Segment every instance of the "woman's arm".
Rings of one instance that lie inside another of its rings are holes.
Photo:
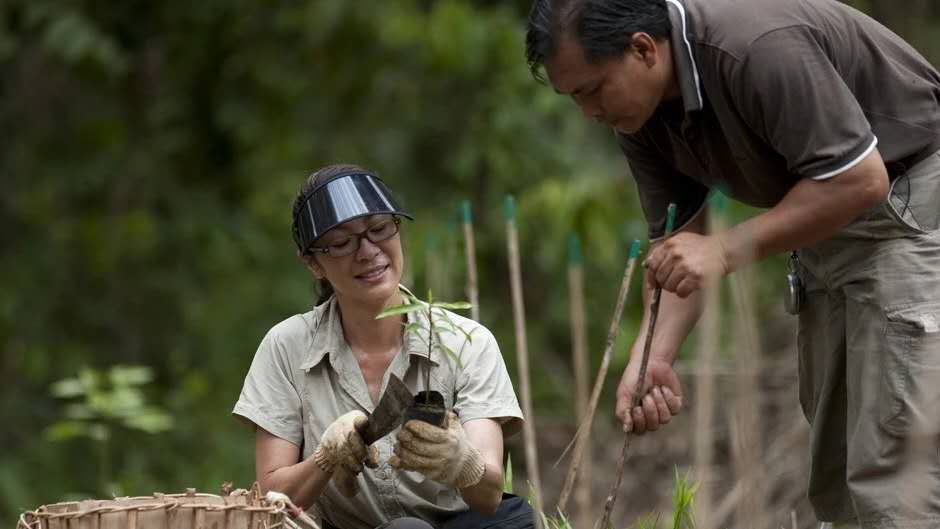
[[[288,495],[292,502],[304,509],[309,509],[324,490],[332,475],[321,470],[316,464],[312,456],[301,462],[300,458],[301,450],[299,446],[278,437],[259,427],[256,430],[255,450],[256,466],[256,478],[264,492],[274,490]]]
[[[472,509],[484,514],[494,514],[501,503],[504,477],[502,462],[503,458],[503,436],[501,426],[495,421],[491,419],[475,419],[462,424],[469,443],[478,449],[482,456],[485,464],[485,471],[482,479],[475,485],[460,489],[463,498]]]

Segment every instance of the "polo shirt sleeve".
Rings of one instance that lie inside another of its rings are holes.
[[[263,339],[257,350],[246,378],[239,398],[232,412],[235,417],[252,423],[278,437],[301,447],[303,440],[302,407],[299,393],[294,384],[290,371],[287,352],[278,338],[276,326]]]
[[[522,413],[517,400],[512,383],[495,338],[488,329],[479,325],[471,335],[473,342],[472,355],[462,355],[462,367],[458,370],[454,408],[462,423],[475,419],[487,418],[495,420],[502,425],[504,436],[508,437],[518,432],[522,423]]]
[[[697,217],[704,209],[709,192],[708,187],[675,169],[665,161],[671,158],[671,153],[665,152],[647,137],[647,132],[642,131],[631,135],[618,135],[620,147],[626,157],[636,184],[640,201],[648,226],[648,237],[653,242],[664,237],[668,207],[671,202],[677,204],[676,227],[680,229]]]
[[[828,56],[821,36],[812,28],[804,26],[792,26],[767,33],[751,43],[746,54],[736,65],[728,77],[730,93],[745,122],[785,159],[788,171],[800,177],[824,180],[843,173],[859,163],[875,149],[877,140],[859,103]]]

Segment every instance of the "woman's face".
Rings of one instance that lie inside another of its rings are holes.
[[[383,304],[396,293],[402,276],[404,261],[396,217],[391,215],[381,214],[355,219],[342,224],[324,234],[314,245],[314,258],[308,261],[311,270],[318,279],[325,278],[330,282],[339,298],[370,305]],[[327,249],[325,253],[317,249]]]

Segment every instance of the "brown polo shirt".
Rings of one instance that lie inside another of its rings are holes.
[[[758,207],[773,207],[800,178],[827,179],[849,170],[877,147],[893,177],[940,149],[940,75],[918,52],[891,31],[860,12],[834,0],[667,0],[673,28],[671,43],[682,99],[664,103],[637,134],[618,136],[632,169],[653,240],[663,235],[667,204],[677,202],[679,227],[690,221],[703,209],[709,190],[716,187],[737,200]]]

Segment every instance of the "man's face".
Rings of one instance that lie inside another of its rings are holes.
[[[620,56],[588,64],[582,48],[573,37],[562,38],[554,57],[544,64],[550,82],[558,93],[571,96],[586,117],[611,126],[620,133],[631,134],[639,131],[664,99],[668,88],[671,71],[668,41],[656,41],[645,34],[636,34],[633,40],[633,46]]]

